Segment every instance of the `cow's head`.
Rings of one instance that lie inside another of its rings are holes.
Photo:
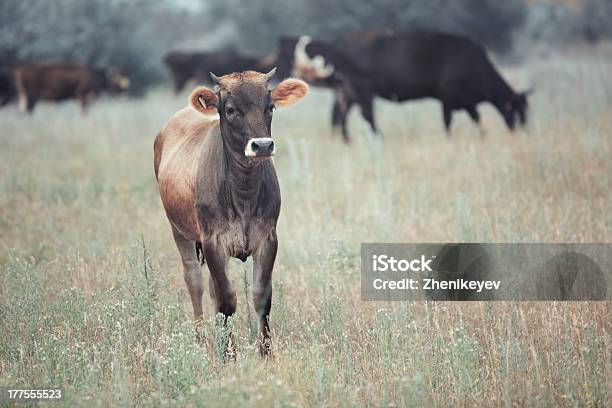
[[[275,155],[275,146],[271,134],[271,126],[273,111],[277,108],[288,107],[300,101],[308,92],[308,85],[299,79],[285,79],[273,89],[269,89],[269,82],[276,70],[272,69],[269,73],[264,74],[253,71],[240,72],[218,77],[211,73],[211,77],[216,85],[216,92],[204,87],[198,87],[191,94],[189,101],[190,105],[205,115],[212,115],[219,114],[221,135],[225,146],[233,152],[250,160],[267,159]]]
[[[129,88],[130,82],[129,78],[121,73],[116,67],[111,67],[107,72],[107,77],[110,88],[111,93],[116,94],[120,94],[124,92]]]
[[[517,118],[521,126],[527,125],[528,103],[527,97],[534,91],[531,88],[530,90],[516,94],[504,104],[503,114],[505,122],[511,130],[515,129]]]
[[[327,61],[323,55],[317,53],[310,55],[307,49],[312,40],[309,36],[302,36],[296,41],[293,53],[293,61],[292,76],[302,78],[310,83],[315,84],[319,82],[324,81],[331,77],[335,71],[334,65]]]

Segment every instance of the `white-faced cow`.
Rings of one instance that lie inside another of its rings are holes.
[[[237,300],[227,275],[226,267],[230,256],[245,261],[251,255],[253,259],[253,295],[254,307],[259,317],[259,337],[261,355],[268,355],[270,347],[269,318],[272,292],[271,277],[277,250],[276,226],[280,211],[281,197],[272,157],[276,150],[271,134],[271,124],[274,109],[292,105],[302,99],[308,92],[308,86],[301,80],[287,79],[270,91],[268,83],[276,70],[266,74],[250,71],[226,75],[219,78],[211,74],[216,86],[215,91],[200,86],[192,92],[187,106],[171,117],[155,139],[154,150],[154,166],[162,201],[183,263],[184,277],[191,299],[197,326],[202,314],[202,299],[203,289],[201,267],[198,257],[201,250],[202,262],[207,264],[210,272],[209,289],[216,306],[216,312],[229,317],[235,312]]]
[[[528,92],[516,93],[495,69],[482,46],[464,36],[430,31],[395,32],[391,31],[362,31],[342,35],[332,43],[314,40],[307,37],[280,40],[279,61],[282,73],[284,67],[290,66],[294,76],[302,77],[315,85],[331,87],[337,92],[332,118],[333,125],[341,127],[344,138],[348,141],[346,122],[347,115],[352,105],[357,104],[361,107],[361,112],[374,132],[378,134],[373,112],[373,100],[375,96],[398,102],[424,98],[434,98],[441,101],[445,128],[449,134],[453,111],[464,109],[476,123],[480,124],[480,116],[477,109],[479,103],[487,101],[493,104],[501,114],[508,127],[513,130],[518,121],[522,126],[526,123],[528,106],[527,99]]]

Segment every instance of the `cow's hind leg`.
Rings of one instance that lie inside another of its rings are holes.
[[[19,110],[24,113],[28,113],[30,114],[32,113],[36,103],[36,99],[32,96],[26,93],[20,93],[19,95],[18,104]]]
[[[373,111],[373,98],[370,94],[369,96],[360,98],[359,103],[361,107],[361,112],[363,117],[369,124],[372,130],[375,135],[382,138],[382,134],[379,131],[375,122]]]
[[[201,322],[203,312],[202,307],[203,284],[202,279],[202,270],[196,252],[195,242],[185,238],[177,231],[173,227],[173,233],[174,239],[182,259],[184,278],[191,300],[197,329]]]
[[[334,102],[332,113],[332,128],[335,129],[340,126],[342,113],[341,110],[341,105],[338,94],[336,96]]]
[[[24,113],[31,113],[34,107],[35,102],[35,98],[28,91],[24,83],[21,72],[15,72],[14,75],[15,81],[15,85],[17,89],[18,95],[18,106],[20,111]]]
[[[227,325],[227,318],[235,314],[237,303],[236,291],[231,286],[231,284],[227,276],[226,269],[228,258],[225,254],[222,248],[218,247],[215,243],[208,242],[203,244],[203,251],[204,257],[209,269],[212,282],[210,290],[211,295],[214,299],[217,313],[221,313],[225,317],[223,325]],[[232,333],[227,333],[228,339],[226,350],[226,357],[230,357],[235,353]]]
[[[18,98],[18,106],[20,111],[24,113],[25,113],[29,110],[27,109],[28,103],[28,99],[27,94],[23,93],[20,92]]]
[[[343,140],[346,143],[350,143],[350,138],[348,133],[347,122],[348,112],[349,114],[350,109],[354,102],[352,99],[348,99],[345,106],[344,105],[344,109],[341,110],[340,119],[340,123]]]
[[[259,319],[259,334],[258,338],[260,347],[260,353],[262,357],[266,357],[270,354],[271,344],[270,338],[269,317],[271,308],[272,294],[272,273],[278,246],[275,232],[270,238],[261,243],[259,247],[253,256],[253,297],[254,307]]]
[[[37,102],[37,100],[33,97],[29,97],[27,101],[27,112],[31,115]]]
[[[476,107],[477,106],[471,106],[466,108],[466,110],[471,118],[477,125],[479,128],[480,134],[482,138],[486,137],[487,132],[481,121],[480,115]]]
[[[342,136],[345,143],[350,143],[350,138],[348,134],[347,124],[347,120],[348,114],[354,102],[354,101],[347,93],[344,89],[341,89],[336,92],[332,115],[332,126],[335,130],[335,128],[340,127]]]
[[[447,137],[451,137],[451,130],[450,132],[451,127],[452,117],[452,110],[449,105],[443,102],[442,105],[443,115],[443,119],[446,133]]]

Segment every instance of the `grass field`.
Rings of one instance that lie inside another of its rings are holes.
[[[483,141],[465,113],[456,115],[452,139],[444,138],[439,104],[431,101],[398,105],[377,100],[376,110],[385,138],[383,144],[369,137],[366,125],[355,110],[349,120],[355,143],[345,147],[330,131],[331,94],[314,90],[301,105],[275,114],[273,131],[278,147],[276,164],[284,200],[278,230],[280,245],[275,271],[272,317],[274,359],[261,361],[256,342],[256,322],[249,295],[251,263],[230,262],[231,277],[239,294],[238,311],[232,324],[238,347],[237,362],[222,363],[224,331],[215,325],[210,299],[205,295],[204,343],[195,342],[191,306],[182,277],[181,262],[159,199],[153,172],[153,139],[167,117],[184,105],[186,96],[176,97],[163,88],[140,100],[101,100],[82,118],[76,104],[40,105],[32,117],[18,114],[13,106],[0,112],[0,386],[65,387],[65,406],[169,405],[218,407],[329,406],[611,406],[612,310],[611,302],[374,303],[360,301],[359,243],[366,242],[612,242],[612,58],[603,56],[586,56],[574,61],[559,57],[505,70],[506,77],[519,88],[535,84],[529,130],[511,135],[493,108],[481,108],[490,135]]]

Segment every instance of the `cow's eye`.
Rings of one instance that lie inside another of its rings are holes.
[[[267,107],[269,108],[267,108],[270,113],[272,113],[275,109],[275,108],[274,104],[272,104]]]
[[[226,114],[228,115],[232,115],[236,112],[235,108],[231,107],[227,107],[226,110]]]

